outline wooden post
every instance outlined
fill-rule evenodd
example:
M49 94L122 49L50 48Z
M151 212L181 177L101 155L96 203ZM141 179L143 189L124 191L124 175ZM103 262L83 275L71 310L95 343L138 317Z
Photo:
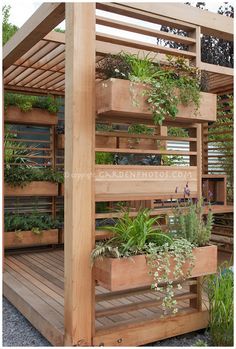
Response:
M202 195L202 138L201 133L202 127L201 129L201 124L197 124L193 126L195 127L189 129L189 137L194 137L198 140L195 142L190 142L190 151L196 151L198 155L190 156L190 166L197 166L198 176L197 174L197 178L198 184L197 185L198 199L201 199Z
M66 3L66 48L65 111L65 238L65 303L64 307L65 341L65 346L90 346L92 341L94 322L94 306L95 292L90 259L90 254L95 242L94 224L95 216L95 206L93 182L94 162L95 124L95 3Z

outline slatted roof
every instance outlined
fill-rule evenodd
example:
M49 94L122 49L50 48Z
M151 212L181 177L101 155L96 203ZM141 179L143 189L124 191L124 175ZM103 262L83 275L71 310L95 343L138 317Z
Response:
M168 19L138 10L131 9L119 4L104 4L98 3L97 8L120 15L124 15L130 18L134 18L138 21L142 20L148 22L163 24L167 23L179 28L183 27L185 31L189 32L189 36L185 37L163 32L157 29L151 29L139 24L135 25L119 20L110 19L106 17L97 16L96 23L111 29L122 30L135 35L140 34L147 38L158 38L170 40L187 45L188 49L184 50L173 49L140 39L130 39L130 37L123 37L102 33L96 33L96 55L98 59L108 53L117 53L123 50L132 53L147 53L151 51L155 54L155 60L165 61L165 54L181 55L190 60L196 59L197 55L196 46L196 38L190 34L197 28L192 24ZM52 31L35 44L4 70L4 86L5 90L18 91L40 94L45 94L64 95L65 89L65 34ZM201 69L209 72L209 90L216 93L222 91L222 89L233 90L233 69L211 65L212 64L201 63ZM62 16L60 9L59 19Z

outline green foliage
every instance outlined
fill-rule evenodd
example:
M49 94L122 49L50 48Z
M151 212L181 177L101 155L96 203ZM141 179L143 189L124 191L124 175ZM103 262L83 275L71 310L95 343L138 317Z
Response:
M149 135L153 135L155 131L155 129L151 127L149 127L143 124L133 124L128 127L128 133L133 134L140 134Z
M100 123L97 123L96 126L96 131L110 132L114 131L114 129L112 125L104 124Z
M147 244L152 242L156 244L156 245L160 245L167 241L172 241L170 237L165 234L161 232L160 228L153 226L159 223L158 222L159 217L150 218L150 211L146 209L139 211L136 217L130 217L129 212L124 210L123 213L123 217L119 218L116 222L114 226L105 226L100 229L105 229L110 231L115 235L110 240L103 242L99 243L91 255L93 260L99 256L106 256L110 256L109 251L103 247L107 246L117 249L117 253L119 254L119 257L141 254L146 250ZM104 255L104 251L106 254Z
M12 167L6 167L4 171L4 179L5 183L15 187L20 186L22 187L27 184L33 181L46 181L58 183L63 183L64 181L64 174L55 170L51 168L39 168L31 167L15 166L14 168Z
M170 309L173 314L178 313L177 302L174 298L175 294L175 291L173 283L173 279L178 281L178 282L182 281L191 276L191 272L193 268L195 263L195 259L193 255L193 246L190 242L182 238L174 240L170 243L166 243L159 246L154 246L156 245L149 246L149 250L148 263L150 273L153 277L153 282L152 287L155 291L160 292L164 292L165 290L162 306L165 316ZM183 267L188 260L189 265L187 270L183 271ZM177 284L177 289L182 289L181 283ZM171 260L175 261L173 268L171 268ZM164 286L160 286L163 284L164 282Z
M213 214L211 210L208 212L206 220L204 220L203 215L203 201L201 200L195 204L191 202L189 206L185 207L184 210L180 206L175 209L175 213L176 235L177 237L181 237L186 239L190 242L196 246L204 246L208 244L210 239L214 220L213 219Z
M206 341L200 339L196 340L196 342L192 345L195 347L207 347L208 345L208 343Z
M14 25L9 22L11 6L6 6L5 4L2 9L2 41L4 46L8 40L13 36L18 29L18 27Z
M142 83L146 84L147 88L143 90L143 94L147 96L147 100L150 109L153 115L154 124L161 125L166 117L176 118L178 111L178 105L181 104L187 105L192 103L195 107L195 111L199 109L200 99L201 78L199 72L195 67L188 65L186 60L181 57L175 58L172 56L167 56L168 66L164 67L153 63L149 54L141 58L137 55L133 54L127 54L123 52L117 55L110 55L99 62L97 68L100 73L99 77L103 79L114 78L120 78L127 79L133 82L131 90L135 96L135 83ZM134 97L134 103L137 102Z
M27 147L26 144L20 141L14 140L17 139L17 134L13 132L13 131L9 125L5 126L4 135L4 163L5 167L9 169L10 168L12 163L15 163L21 165L25 165L27 166L30 160L29 157L32 156L37 155L37 152L33 151L31 147Z
M185 129L178 127L169 127L168 130L168 136L179 137L188 137L189 135L188 136L188 131Z
M54 31L57 32L61 33L65 33L65 30L60 28L55 28Z
M216 275L211 275L206 278L206 290L209 300L209 313L210 317L209 322L210 333L213 346L225 347L226 346L234 346L234 337L233 333L234 327L234 280L233 272L227 267L225 269L225 265L222 265L219 270L219 273Z
M114 158L112 153L102 152L96 152L95 161L96 164L113 164L114 160L113 160Z
M60 106L58 99L55 98L55 99L51 96L44 97L38 96L32 96L19 94L11 93L5 93L4 96L4 106L6 110L9 105L17 106L22 112L26 112L32 110L32 108L39 108L48 110L51 113L57 113L59 109L59 104Z
M20 215L18 214L6 213L4 216L4 230L5 232L16 231L25 231L30 230L34 232L35 234L39 234L42 230L55 229L60 228L61 224L60 220L54 219L49 215L43 215L39 213L35 212L31 214L24 214Z

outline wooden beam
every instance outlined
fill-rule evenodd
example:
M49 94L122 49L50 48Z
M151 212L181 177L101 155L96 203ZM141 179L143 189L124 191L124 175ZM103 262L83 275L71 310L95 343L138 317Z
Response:
M233 68L221 66L207 63L203 62L201 62L199 68L208 72L215 73L223 75L232 76L233 78L234 74L234 70ZM233 84L233 80L232 78L232 82Z
M232 18L208 11L204 11L200 9L184 4L171 2L169 3L159 2L151 3L147 2L137 3L131 2L133 3L123 3L124 7L134 8L136 10L141 10L147 13L157 14L160 16L168 17L166 19L175 18L173 19L177 20L190 23L201 27L201 32L204 34L211 35L227 40L233 41L233 36L234 32L233 27L233 18Z
M60 23L64 20L65 16L65 3L43 3L37 10L28 20L16 33L6 44L3 49L3 66L4 70L5 70L18 59L22 56L47 34Z
M93 334L95 292L90 259L90 254L94 246L95 240L94 226L95 206L93 183L94 152L95 124L95 3L66 3L66 77L65 116L65 170L68 175L65 181L65 300L65 346L90 346Z

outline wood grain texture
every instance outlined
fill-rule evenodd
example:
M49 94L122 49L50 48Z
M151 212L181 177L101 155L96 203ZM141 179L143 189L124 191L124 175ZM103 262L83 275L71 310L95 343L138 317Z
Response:
M129 288L135 288L150 285L152 284L153 280L149 273L146 256L144 255L118 259L114 258L104 258L95 262L95 279L104 287L112 291L125 290ZM191 273L191 277L196 277L216 273L217 267L217 247L212 245L212 246L194 248L193 253L195 257L195 265ZM173 270L175 261L170 258L170 269ZM187 262L183 267L183 272L186 272L189 264ZM173 272L170 275L170 279L174 280Z
M148 121L152 120L152 115L145 97L142 92L147 89L147 85L135 84L127 80L115 79L114 78L97 83L96 92L96 108L97 114L101 116L103 115L108 116L115 121L115 116L125 116L131 118L142 118ZM216 121L216 95L208 93L202 92L200 94L201 97L199 110L195 111L195 106L190 104L188 106L178 105L179 111L176 118L176 121L183 122L197 122ZM174 120L172 118L166 118L166 121Z
M93 183L94 150L95 116L95 3L66 3L66 85L65 108L65 171L69 174L65 181L65 303L65 346L91 345L94 322L94 301L95 295L90 258L90 254L95 244L94 231L94 223L95 205Z
M55 114L50 113L45 109L36 108L32 108L32 110L26 112L22 112L18 107L14 106L9 106L4 114L4 121L8 123L19 124L41 125L56 125L58 121L57 115Z
M44 245L57 244L58 242L58 229L51 229L49 230L43 230L40 234L36 234L31 231L8 232L4 232L4 246L6 249L13 248L20 248L30 246L37 246Z
M4 185L4 195L7 196L57 196L58 194L58 185L59 184L46 181L34 181L29 183L22 187L19 186L15 187L11 186L7 184Z

